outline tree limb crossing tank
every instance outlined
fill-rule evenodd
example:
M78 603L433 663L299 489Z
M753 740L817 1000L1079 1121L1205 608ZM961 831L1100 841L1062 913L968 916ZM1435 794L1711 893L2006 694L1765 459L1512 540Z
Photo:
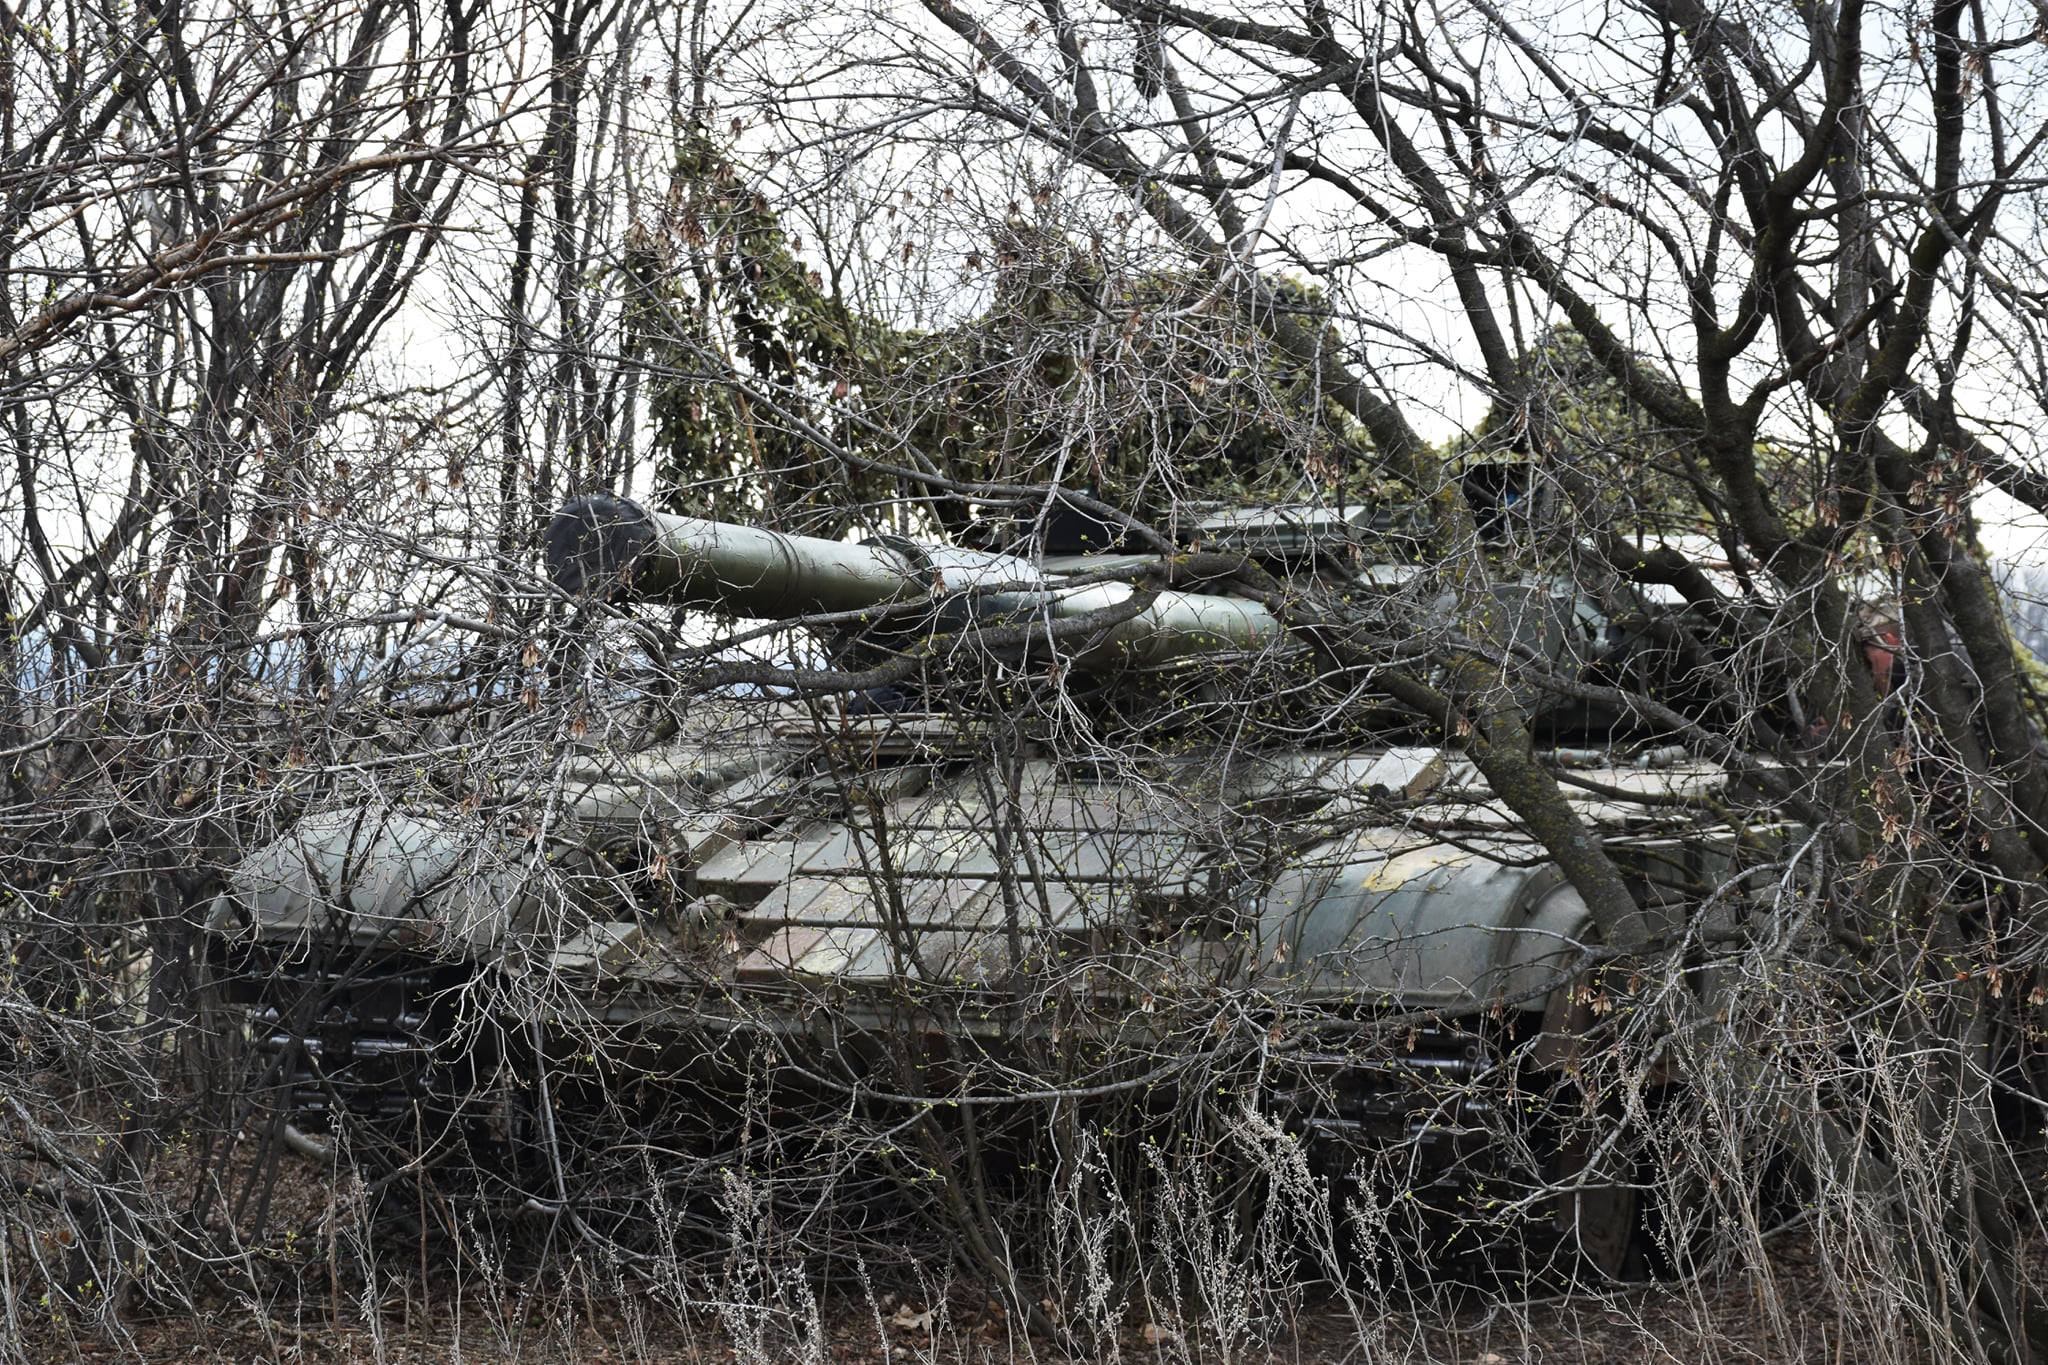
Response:
M1038 615L1049 622L1067 621L1115 608L1140 590L1125 582L1073 586L1018 557L898 541L855 544L651 511L628 499L602 494L574 498L553 517L546 535L546 555L551 578L569 593L616 594L633 600L720 607L739 615L764 619L862 610L968 594L1008 616ZM1238 598L1161 589L1146 608L1092 638L1069 661L1085 669L1131 663L1156 664L1189 654L1252 651L1282 643L1286 628L1261 604Z

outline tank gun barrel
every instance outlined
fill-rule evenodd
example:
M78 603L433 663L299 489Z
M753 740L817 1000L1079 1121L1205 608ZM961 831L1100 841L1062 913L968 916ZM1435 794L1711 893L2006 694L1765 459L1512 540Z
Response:
M1039 612L1053 620L1065 620L1116 607L1136 591L1127 584L1105 583L1070 588L1023 558L895 540L859 545L653 511L627 499L601 494L574 499L555 514L546 534L549 574L566 592L613 593L633 600L722 607L740 615L764 619L869 609L971 591L985 609L1005 615ZM1280 640L1285 628L1260 604L1239 598L1167 590L1137 615L1094 636L1070 660L1083 667L1162 662L1187 654L1255 650Z
M854 544L648 510L628 499L594 494L570 501L553 518L545 538L549 573L568 592L610 593L626 600L683 605L722 606L740 615L768 619L817 612L858 611L925 596L934 579L895 544ZM1008 560L1020 586L1033 586L1041 577L1025 560Z

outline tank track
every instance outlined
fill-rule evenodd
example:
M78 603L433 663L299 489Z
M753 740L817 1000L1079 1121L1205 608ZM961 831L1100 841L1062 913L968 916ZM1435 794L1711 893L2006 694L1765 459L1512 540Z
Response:
M1536 1285L1573 1278L1612 1281L1638 1277L1641 1217L1633 1193L1547 1197L1536 1216L1504 1217L1501 1211L1544 1185L1571 1180L1571 1155L1526 1118L1531 1096L1499 1038L1446 1026L1418 1031L1384 1057L1309 1059L1320 1080L1272 1096L1288 1128L1304 1140L1313 1167L1340 1201L1363 1193L1387 1214L1387 1238L1410 1254ZM486 1089L498 1064L455 1044L452 998L473 970L406 957L323 963L273 957L240 965L236 1000L246 1011L257 1092L264 1107L306 1133L332 1132L339 1123L411 1150L459 1132L472 1159L502 1156L507 1142ZM1527 1126L1520 1142L1502 1138L1514 1122Z
M1506 1277L1530 1289L1570 1282L1616 1283L1644 1276L1645 1229L1635 1186L1589 1179L1577 1193L1544 1193L1579 1181L1588 1144L1586 1116L1561 1124L1545 1116L1560 1077L1514 1060L1512 1038L1446 1027L1418 1031L1392 1056L1367 1060L1332 1058L1322 1084L1277 1097L1338 1200L1357 1198L1384 1213L1391 1240L1492 1279Z
M449 1043L453 1033L451 996L471 975L470 969L408 957L294 960L281 954L257 953L235 964L226 979L228 998L245 1011L253 1093L262 1109L309 1133L329 1133L340 1127L397 1138L417 1136L425 1125L444 1128L462 1109L473 1068Z

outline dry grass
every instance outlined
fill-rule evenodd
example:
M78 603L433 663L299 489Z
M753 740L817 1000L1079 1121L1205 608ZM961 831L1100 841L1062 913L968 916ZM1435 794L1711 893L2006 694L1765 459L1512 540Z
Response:
M123 1336L49 1334L21 1344L51 1359L219 1362L275 1361L399 1365L461 1360L479 1365L544 1362L722 1365L760 1359L804 1359L840 1365L926 1365L1024 1360L1060 1365L1115 1356L1136 1365L1233 1359L1263 1365L1299 1362L1426 1362L1430 1365L1701 1365L1742 1362L1838 1362L1862 1359L1873 1325L1856 1323L1853 1306L1830 1302L1804 1238L1787 1237L1774 1249L1768 1285L1746 1275L1723 1282L1655 1283L1607 1295L1578 1295L1527 1304L1473 1301L1435 1311L1389 1305L1366 1344L1346 1313L1312 1305L1250 1353L1220 1353L1208 1341L1188 1341L1133 1316L1109 1350L1083 1356L1019 1330L997 1301L961 1287L933 1296L860 1284L820 1285L817 1333L735 1343L710 1305L695 1312L642 1312L624 1298L532 1292L493 1302L475 1294L427 1309L417 1283L390 1285L376 1321L365 1320L358 1306L304 1304L288 1314L219 1307L203 1316L135 1325Z

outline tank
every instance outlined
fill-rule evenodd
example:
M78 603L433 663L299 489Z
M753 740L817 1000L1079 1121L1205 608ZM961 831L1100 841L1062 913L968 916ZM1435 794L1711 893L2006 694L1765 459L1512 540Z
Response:
M416 1167L432 1152L498 1153L504 1194L554 1207L574 1200L562 1153L590 1114L627 1115L637 1141L689 1145L738 1117L733 1077L769 1055L784 1093L865 1114L878 1132L946 1107L986 1114L1141 1093L1166 1124L1195 1083L1194 1045L1232 1038L1231 1095L1271 1117L1340 1186L1363 1148L1403 1170L1417 1222L1469 1225L1478 1206L1515 1209L1518 1246L1617 1278L1639 1265L1646 1217L1629 1171L1593 1169L1606 1144L1598 1126L1499 1141L1505 1094L1599 1108L1572 1088L1581 1047L1612 1002L1585 906L1463 758L1395 722L1332 706L1313 653L1276 618L1247 562L1355 592L1371 619L1418 639L1446 628L1447 601L1413 567L1386 556L1386 517L1331 509L1227 509L1202 519L1177 546L1030 557L884 538L860 544L676 516L598 495L564 506L545 535L550 578L591 616L661 613L681 639L692 622L741 619L805 643L790 670L705 654L699 689L654 707L640 694L613 700L664 719L547 738L510 817L356 792L314 810L235 869L210 916L220 977L246 1019L260 1109L309 1152L388 1144ZM1556 713L1544 733L1584 817L1636 879L1646 914L1668 916L1725 878L1734 832L1697 812L1727 788L1724 771L1681 750L1613 734L1601 718ZM1525 652L1575 670L1623 667L1635 645L1604 613L1566 587L1532 579L1494 589Z

